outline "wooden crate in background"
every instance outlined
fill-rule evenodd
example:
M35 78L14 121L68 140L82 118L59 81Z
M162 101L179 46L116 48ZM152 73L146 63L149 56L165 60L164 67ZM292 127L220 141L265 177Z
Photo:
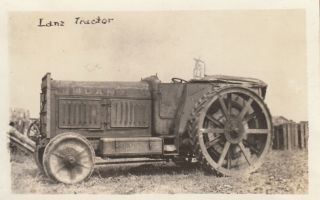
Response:
M298 128L299 146L302 149L308 149L308 141L309 135L308 122L306 121L301 121L299 124Z
M290 151L296 149L307 149L308 145L308 123L307 121L303 121L299 123L296 123L292 121L288 121L288 122L281 124L275 125L274 127L273 148L273 149L288 150Z

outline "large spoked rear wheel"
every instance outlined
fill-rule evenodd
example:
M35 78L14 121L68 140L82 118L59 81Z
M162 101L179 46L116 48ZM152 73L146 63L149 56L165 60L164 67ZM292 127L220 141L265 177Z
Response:
M198 158L205 168L223 175L230 176L238 176L249 173L257 169L261 164L271 145L272 131L272 126L271 117L268 109L261 98L255 93L248 89L240 87L227 87L218 91L207 94L199 101L193 113L194 117L192 121L192 128L190 132L196 145L195 152Z
M93 172L94 166L94 151L90 143L87 139L80 135L75 133L63 133L53 138L48 144L45 149L43 157L43 168L45 173L48 177L60 182L67 184L72 184L80 182L85 180L89 178Z

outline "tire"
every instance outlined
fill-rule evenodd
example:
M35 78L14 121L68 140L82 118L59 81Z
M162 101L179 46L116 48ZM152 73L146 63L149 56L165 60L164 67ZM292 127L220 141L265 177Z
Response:
M91 175L93 171L94 167L94 156L95 158L94 150L90 143L87 139L80 135L76 133L62 133L50 140L44 151L43 160L43 168L46 175L50 178L56 181L67 184L73 184L81 182L87 180Z
M264 158L271 147L272 137L272 124L270 112L260 97L254 92L246 88L235 86L228 86L205 94L196 104L193 110L191 118L188 123L188 134L192 144L193 153L206 171L212 172L218 175L233 176L240 176L254 171L261 165Z

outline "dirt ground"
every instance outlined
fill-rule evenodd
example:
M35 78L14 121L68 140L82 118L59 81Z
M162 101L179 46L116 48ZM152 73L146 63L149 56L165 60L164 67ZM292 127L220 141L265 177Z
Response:
M308 193L308 162L307 151L274 151L270 152L262 166L254 173L248 176L235 178L229 177L217 177L213 175L209 175L196 168L179 167L172 163L137 165L118 165L97 167L89 180L85 182L74 185L67 185L53 182L40 173L33 160L33 157L20 153L13 155L11 163L12 169L12 193L19 193L85 193L132 194L146 193L176 194L179 193L230 193L287 194L304 194Z

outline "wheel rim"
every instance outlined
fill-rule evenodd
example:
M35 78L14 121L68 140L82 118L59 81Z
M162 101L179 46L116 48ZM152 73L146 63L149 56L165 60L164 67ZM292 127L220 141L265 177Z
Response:
M44 164L44 170L48 176L60 182L68 184L72 184L80 182L90 177L94 167L94 163L93 159L94 155L94 152L88 141L86 139L73 134L71 135L68 134L64 136L60 136L55 140L48 144L45 151Z
M272 131L272 126L270 114L266 106L261 98L253 92L247 89L239 87L230 87L222 90L215 94L204 108L204 112L200 113L198 128L198 138L202 154L209 165L222 174L229 176L235 176L250 172L258 168L270 147Z
M40 134L39 126L38 126L37 122L33 122L28 129L27 134L27 135L30 139L35 140Z

